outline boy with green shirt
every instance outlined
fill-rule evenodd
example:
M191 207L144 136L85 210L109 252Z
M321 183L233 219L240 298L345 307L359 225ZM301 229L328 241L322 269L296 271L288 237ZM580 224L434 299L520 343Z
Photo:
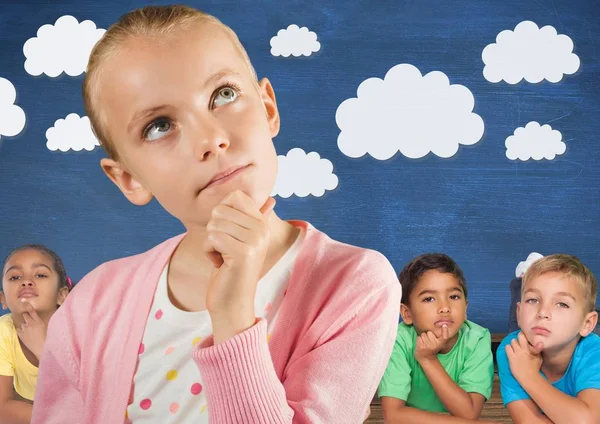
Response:
M494 372L490 332L486 329L466 319L467 291L464 275L456 263L448 255L432 253L416 257L405 266L399 277L402 288L401 314L403 322L399 324L395 346L378 391L382 404L385 422L448 424L472 423L478 420L485 401L491 396Z

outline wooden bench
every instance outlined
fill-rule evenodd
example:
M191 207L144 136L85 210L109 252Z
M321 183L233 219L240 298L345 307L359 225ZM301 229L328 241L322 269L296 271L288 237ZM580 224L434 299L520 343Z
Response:
M481 419L491 420L501 423L513 423L507 410L503 405L500 393L499 379L497 373L495 373L494 378L492 396L484 405L482 413ZM364 424L383 424L383 413L380 400L376 395L371 404L371 414ZM492 348L494 353L502 339L507 335L505 334L492 334Z
M491 337L492 344L499 344L504 338L508 334L502 333L493 333L492 332Z

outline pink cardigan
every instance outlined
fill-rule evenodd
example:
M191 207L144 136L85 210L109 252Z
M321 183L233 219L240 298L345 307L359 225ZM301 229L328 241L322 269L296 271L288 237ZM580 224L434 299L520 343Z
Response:
M267 344L266 321L261 320L253 327L220 345L212 345L211 337L202 342L194 354L207 394L209 419L211 423L274 423L349 424L362 422L390 357L397 329L401 292L401 288L390 262L380 253L336 242L306 222L294 221L294 225L306 227L307 232L291 274L288 290L281 307L277 323ZM89 273L78 285L51 320L41 363L31 424L122 424L130 397L138 351L160 273L184 235L170 239L143 254L107 262Z

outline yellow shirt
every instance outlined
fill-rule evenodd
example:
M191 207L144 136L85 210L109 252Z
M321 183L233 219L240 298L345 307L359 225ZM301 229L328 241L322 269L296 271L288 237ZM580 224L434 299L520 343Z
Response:
M33 401L36 387L38 372L38 368L31 364L25 356L20 345L15 326L11 318L11 313L0 317L0 375L13 377L14 387L17 393L24 398Z

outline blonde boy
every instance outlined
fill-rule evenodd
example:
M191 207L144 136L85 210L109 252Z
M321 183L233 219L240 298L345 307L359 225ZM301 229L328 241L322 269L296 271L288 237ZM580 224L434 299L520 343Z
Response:
M497 356L502 398L516 424L525 423L585 424L600 423L600 337L592 333L598 318L595 306L597 291L597 280L588 268L576 257L564 254L556 254L539 259L529 268L523 278L522 300L517 306L517 317L521 330L509 334L500 345Z

